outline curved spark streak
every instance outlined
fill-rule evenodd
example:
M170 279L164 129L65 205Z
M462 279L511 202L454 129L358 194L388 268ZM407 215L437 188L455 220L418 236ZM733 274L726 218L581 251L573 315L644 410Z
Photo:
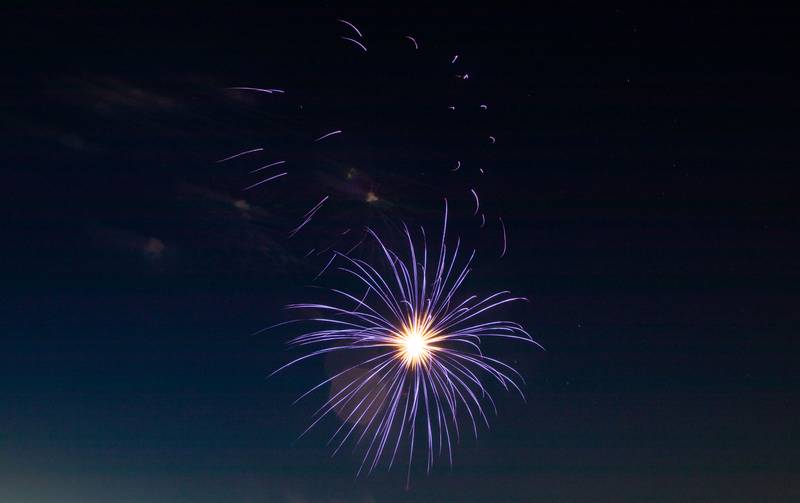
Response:
M491 144L495 144L496 142L496 138L493 136L489 136L489 141L490 139Z
M419 50L419 46L417 42L414 37L410 36L411 35L406 35L405 38L411 41L414 45L415 49Z
M440 458L445 451L452 465L453 437L460 440L463 415L477 437L478 421L488 425L486 406L496 409L487 381L494 381L507 391L514 390L524 397L520 387L524 380L512 367L483 353L480 343L489 338L521 340L540 346L520 324L510 321L478 321L480 317L505 304L525 300L504 290L482 298L475 295L460 299L459 290L468 276L475 253L460 255L460 239L451 250L447 243L447 209L446 205L440 243L429 253L426 233L421 228L422 246L416 243L407 227L403 227L408 250L402 254L393 250L371 228L366 231L379 247L380 263L375 264L340 253L333 255L339 262L339 270L349 275L366 288L366 293L330 289L342 303L300 303L287 306L290 310L311 310L312 317L295 319L276 326L302 322L312 322L317 327L290 340L289 345L308 349L305 353L276 370L274 374L308 359L344 351L357 357L359 361L324 380L301 395L298 400L336 379L344 381L313 414L311 423L302 436L326 417L337 415L343 420L328 442L336 442L335 455L349 439L364 452L358 473L371 473L381 461L387 461L390 469L397 458L400 444L407 441L409 473L417 442L425 448L427 470L431 470L437 450ZM309 212L313 213L324 200Z
M498 217L502 228L503 241L503 245L502 252L500 256L501 258L505 256L507 249L507 234L505 226L502 217Z
M248 173L252 174L271 167L284 164L287 161L281 160L280 160L261 167L251 171Z
M252 153L265 150L261 147L258 147L253 149L238 153L228 157L216 161L216 163L220 163L225 162L229 160Z
M243 190L249 190L253 188L262 184L278 178L284 176L288 174L287 172L284 172L277 174L270 177L266 179L249 186L244 188Z
M459 161L457 161L456 166L457 167L451 170L453 172L458 171L461 167L461 162Z
M474 188L471 188L470 191L474 197L476 206L472 216L477 215L478 212L480 207L480 203L478 195Z
M280 89L268 88L244 87L229 87L225 89L232 90L243 90L260 92L270 94L276 93L281 94L285 93L285 91Z
M483 212L481 215L481 223L480 228L484 228L486 222L485 215Z
M359 41L349 37L346 37L342 36L341 38L344 40L350 41L358 46L365 52L367 52L367 48L360 42Z
M342 130L336 130L325 134L314 140L314 142L318 142L330 136L342 133Z
M363 38L363 36L359 29L353 24L350 22L346 20L342 19L338 19L336 20L348 26L354 30L360 38Z

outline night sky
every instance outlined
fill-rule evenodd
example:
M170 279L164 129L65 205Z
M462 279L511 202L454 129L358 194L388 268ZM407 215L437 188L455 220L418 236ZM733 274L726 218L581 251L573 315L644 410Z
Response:
M29 7L20 2L0 8L4 51L0 119L3 171L2 296L0 315L0 501L10 503L183 502L800 502L798 342L800 280L797 205L799 84L795 75L797 11L675 8L653 11L617 6L516 11L499 8L378 10L325 8L288 10L244 7ZM437 229L445 195L451 203L453 230L479 251L468 292L484 294L506 287L532 301L501 313L524 324L547 351L516 343L492 346L494 354L513 362L525 377L527 402L512 394L497 394L498 414L476 439L464 438L450 468L444 459L426 476L423 461L412 467L409 490L404 467L356 478L359 459L347 449L331 459L325 427L296 441L325 392L292 407L294 398L328 374L322 360L267 378L294 354L284 346L292 331L253 332L285 319L284 304L318 298L313 279L326 260L307 250L327 240L337 225L390 227L397 219ZM244 192L257 159L215 164L221 158L262 143L293 160L285 184ZM333 185L342 195L294 240L286 232ZM478 185L492 224L478 231L468 188ZM338 37L350 34L337 17L359 25L371 47L367 54ZM225 91L243 84L286 89L283 97ZM501 259L497 215L508 225L508 254ZM357 183L336 185L330 176L357 169ZM345 133L317 145L312 139L336 128ZM358 197L373 190L382 203L370 206ZM454 159L465 159L464 172L450 173ZM417 52L403 36L411 34L420 42Z

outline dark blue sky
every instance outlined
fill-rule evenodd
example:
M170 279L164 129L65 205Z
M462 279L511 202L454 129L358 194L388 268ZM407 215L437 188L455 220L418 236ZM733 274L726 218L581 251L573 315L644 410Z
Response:
M11 502L482 502L797 501L800 497L796 427L798 394L796 329L798 325L797 82L791 67L797 48L791 37L798 12L776 10L579 8L530 12L497 9L301 10L236 7L33 8L17 5L4 10L2 99L4 199L3 291L0 316L0 500ZM453 468L415 469L408 492L403 469L355 480L358 459L347 450L331 460L324 429L296 442L316 401L291 407L292 399L326 374L323 362L267 379L291 355L283 346L290 333L250 334L284 318L283 304L309 298L311 280L322 264L305 251L330 237L325 228L403 217L418 225L436 226L444 194L453 201L453 227L479 251L471 289L480 294L508 287L533 301L502 313L523 322L548 351L498 345L497 354L515 362L527 379L527 402L501 394L491 430L457 448ZM358 183L343 190L350 195L373 189L389 206L375 213L351 201L336 205L307 233L290 242L285 234L330 180L317 168L278 191L243 194L251 164L219 165L212 161L258 142L273 142L301 166L358 168ZM497 227L478 234L471 219L470 178L450 178L451 159L471 159L488 169L480 183L484 204L509 225L509 254L500 261ZM338 16L356 22L376 49L361 61L340 46ZM267 109L260 97L233 97L222 89L252 83L286 88L285 106ZM442 117L446 97L470 104L488 102L490 113ZM338 144L311 151L303 139L340 127L353 133ZM442 61L457 53L471 73L469 87L457 87ZM413 54L401 37L414 34L422 48ZM488 133L499 138L492 150L485 145Z

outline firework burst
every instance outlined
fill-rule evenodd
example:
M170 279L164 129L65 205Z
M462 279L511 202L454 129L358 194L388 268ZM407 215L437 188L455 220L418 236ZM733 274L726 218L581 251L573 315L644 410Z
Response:
M313 349L280 368L276 372L310 358L340 352L357 355L358 364L347 367L304 393L299 400L327 384L331 384L331 396L315 413L312 422L303 435L326 417L337 414L343 421L331 437L337 453L350 439L365 451L357 473L370 472L383 460L392 466L402 445L408 452L409 473L416 443L421 444L426 453L428 472L437 456L446 455L452 465L453 440L459 441L464 424L477 436L479 422L488 425L487 405L497 412L486 381L495 381L507 391L513 389L520 393L521 375L509 365L487 355L481 349L481 342L489 338L513 339L533 343L540 347L519 323L508 321L487 321L485 315L502 305L525 300L502 290L486 297L458 295L467 278L475 252L461 258L460 238L450 252L446 243L447 204L438 254L429 256L425 231L420 229L422 245L417 244L408 228L403 226L408 251L404 254L396 253L370 228L367 232L381 250L383 264L376 267L363 260L339 254L339 269L355 278L367 291L354 293L336 289L330 289L341 302L337 304L307 303L288 305L291 310L310 310L320 314L283 323L310 322L318 324L318 328L292 339L290 345Z

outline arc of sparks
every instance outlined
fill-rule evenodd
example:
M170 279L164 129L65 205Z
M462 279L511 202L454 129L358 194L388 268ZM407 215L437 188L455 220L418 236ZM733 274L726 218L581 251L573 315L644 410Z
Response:
M241 152L219 160L215 161L216 163L220 163L224 162L252 153L261 151L265 150L261 147L258 147L253 149Z
M471 188L470 191L472 194L474 198L476 206L472 216L477 215L480 207L480 203L478 195L474 188Z
M454 172L457 171L461 168L461 161L457 161L456 163L456 167L450 171Z
M346 20L342 19L338 19L336 20L348 26L353 29L360 38L364 38L360 30L352 23Z
M501 258L505 256L507 249L507 235L506 228L503 221L502 217L498 217L501 225L502 230L503 242L503 246L502 251L500 256Z
M344 40L351 42L361 48L364 52L368 52L366 46L357 40L353 39L354 38L346 37L342 36L341 38Z
M415 38L409 35L406 35L405 38L411 41L413 44L416 50L420 49L419 48L419 46Z
M495 144L496 143L496 139L495 137L490 135L489 137L488 137L491 143L491 144Z

